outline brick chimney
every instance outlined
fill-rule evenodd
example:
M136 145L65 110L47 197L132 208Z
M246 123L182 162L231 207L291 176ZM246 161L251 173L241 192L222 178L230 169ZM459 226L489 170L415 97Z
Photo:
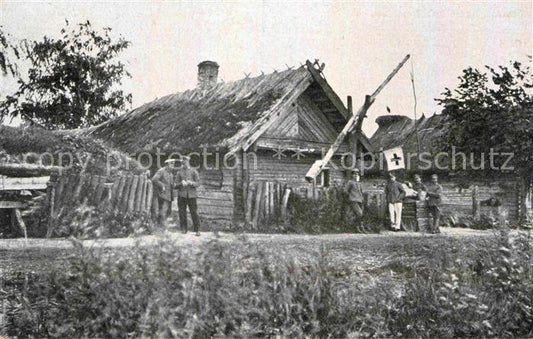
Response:
M197 87L204 90L209 89L216 85L217 81L218 71L219 66L216 62L212 61L204 61L198 64L198 75L197 80L198 82Z

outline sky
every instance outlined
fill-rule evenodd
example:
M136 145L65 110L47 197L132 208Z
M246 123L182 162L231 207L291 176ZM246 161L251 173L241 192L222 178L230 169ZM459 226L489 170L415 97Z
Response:
M0 1L0 24L14 39L40 39L45 35L57 38L66 18L71 24L89 20L95 28L111 27L113 34L131 41L131 45L121 56L132 76L124 81L123 88L133 96L132 109L159 97L196 87L197 63L211 59L220 65L219 78L226 82L240 79L250 72L251 77L299 65L307 60L318 59L326 64L324 73L328 82L345 103L347 95L352 95L355 110L363 104L365 95L373 92L406 54L411 54L411 60L378 96L363 124L363 130L370 136L376 130L375 117L387 114L386 107L390 107L392 113L414 117L414 100L410 74L413 70L417 100L417 115L431 115L441 110L434 100L447 88L455 87L462 70L468 67L482 68L486 65L501 65L513 60L525 61L533 53L532 2L428 2L424 1L330 2L216 1L204 2L13 2ZM4 77L0 87L2 97L16 88L12 79Z

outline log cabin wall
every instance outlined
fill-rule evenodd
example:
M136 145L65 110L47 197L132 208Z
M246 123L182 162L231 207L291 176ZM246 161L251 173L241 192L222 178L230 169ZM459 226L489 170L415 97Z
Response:
M439 182L443 189L443 201L441 207L442 221L446 220L447 217L452 215L461 217L464 216L471 216L473 213L473 190L476 185L477 187L478 200L482 202L480 205L480 214L504 219L513 222L518 221L518 210L519 200L517 192L517 186L519 182L515 177L503 177L495 179L476 179L471 181L468 188L461 188L459 184L451 178L440 178ZM362 180L363 188L365 192L379 193L384 191L386 180L374 178L368 179L363 176ZM500 206L487 206L484 202L492 197L498 199Z
M251 160L252 156L248 155L248 180L251 182L258 182L265 181L282 183L293 189L295 194L299 194L304 195L311 192L313 185L305 180L305 175L315 160L321 159L320 154L307 154L299 159L289 156L294 153L287 152L287 157L277 158L275 151L265 150L261 150L254 153L257 160L255 164ZM344 181L344 172L341 168L337 169L331 168L329 170L330 181L329 186L338 185L342 185ZM333 163L340 165L339 159L335 159Z

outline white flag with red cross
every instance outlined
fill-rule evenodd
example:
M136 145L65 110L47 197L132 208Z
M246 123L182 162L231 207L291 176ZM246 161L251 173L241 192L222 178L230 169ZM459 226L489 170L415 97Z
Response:
M404 158L403 149L400 147L395 147L395 148L384 150L383 153L387 163L387 167L388 171L391 171L399 169L404 169L405 167L405 162Z

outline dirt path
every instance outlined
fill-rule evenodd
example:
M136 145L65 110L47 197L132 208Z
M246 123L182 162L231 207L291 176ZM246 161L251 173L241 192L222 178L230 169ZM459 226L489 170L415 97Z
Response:
M442 234L435 235L401 232L383 232L379 234L353 234L347 233L314 235L292 234L252 234L220 233L218 237L212 232L203 232L200 237L191 232L185 235L179 232L167 232L155 235L127 238L81 241L85 247L104 248L114 250L140 245L145 246L155 246L163 239L170 239L183 249L195 251L203 244L216 239L227 243L238 242L244 239L270 253L282 253L299 261L306 261L319 256L321 251L325 249L336 265L365 270L387 265L402 258L415 258L422 255L420 250L428 251L448 244L452 241L468 242L491 238L495 231L482 231L454 228L442 228ZM73 241L68 239L1 239L0 244L0 275L6 276L17 272L40 271L52 263L60 263L73 252Z

